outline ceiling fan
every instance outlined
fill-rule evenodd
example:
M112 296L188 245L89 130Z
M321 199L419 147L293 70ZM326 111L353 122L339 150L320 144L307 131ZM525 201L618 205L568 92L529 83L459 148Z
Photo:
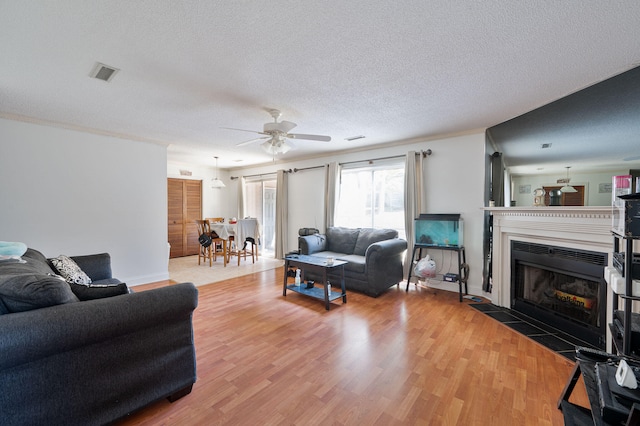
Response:
M285 153L293 147L292 143L287 143L287 139L301 139L328 142L332 140L330 136L290 133L288 132L298 125L289 121L277 121L281 116L281 112L276 109L271 109L267 111L274 118L274 122L265 123L262 132L233 128L226 128L226 129L257 133L263 136L239 143L235 146L242 146L262 140L267 140L260 145L268 153L273 155Z

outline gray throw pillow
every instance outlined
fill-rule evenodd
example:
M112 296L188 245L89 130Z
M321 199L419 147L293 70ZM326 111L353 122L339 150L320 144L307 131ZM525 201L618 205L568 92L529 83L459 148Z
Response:
M326 233L328 246L326 250L338 253L349 254L353 254L354 249L359 232L358 228L354 229L341 227L332 227L327 229Z
M398 231L391 229L381 229L365 228L361 228L355 246L354 250L354 254L363 256L366 252L367 248L372 244L377 242L395 238L398 236Z

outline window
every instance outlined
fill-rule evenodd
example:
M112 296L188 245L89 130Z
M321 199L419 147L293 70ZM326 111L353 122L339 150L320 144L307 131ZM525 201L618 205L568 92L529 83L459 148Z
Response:
M273 257L275 248L275 219L276 179L269 177L246 180L244 191L245 193L245 212L248 216L257 218L260 224L262 238L261 245L261 255L267 257Z
M335 221L336 226L353 227L389 228L397 230L400 238L405 238L404 221L404 160L393 159L395 160L362 167L343 167L340 178L339 201L338 199Z

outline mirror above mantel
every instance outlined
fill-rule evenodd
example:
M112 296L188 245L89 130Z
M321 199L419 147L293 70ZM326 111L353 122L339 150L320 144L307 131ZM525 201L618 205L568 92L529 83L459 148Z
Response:
M535 190L541 188L561 188L568 177L571 186L581 187L585 206L611 206L611 190L612 176L640 173L640 67L636 67L517 117L487 129L487 140L501 156L505 167L505 198L517 206L534 206L536 199Z

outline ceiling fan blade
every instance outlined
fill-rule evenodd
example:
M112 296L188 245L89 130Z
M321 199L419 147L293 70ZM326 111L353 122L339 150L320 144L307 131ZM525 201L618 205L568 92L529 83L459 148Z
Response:
M255 138L242 142L236 145L237 147L244 146L257 141L265 139L267 139L271 136L262 136L264 137Z
M265 134L267 133L257 131L249 130L234 128L225 127L221 127L222 129L226 129L240 131L255 133L260 134Z
M291 130L297 126L297 124L292 122L283 120L279 124L280 130L285 133L287 133Z
M332 140L330 136L317 135L301 134L287 134L286 137L293 139L300 139L311 140L328 142Z
M292 122L286 121L278 122L264 123L263 130L265 133L270 132L279 132L286 133L298 125Z

